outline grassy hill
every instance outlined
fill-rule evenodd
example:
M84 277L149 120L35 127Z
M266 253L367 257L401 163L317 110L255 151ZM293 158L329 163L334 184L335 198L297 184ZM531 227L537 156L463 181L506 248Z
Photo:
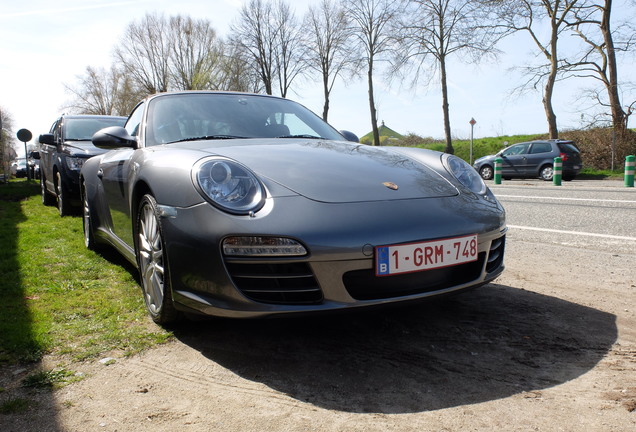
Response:
M378 128L379 130L380 141L381 145L396 145L395 142L404 139L404 136L393 130L387 126L383 122L382 125ZM360 138L360 142L366 144L372 144L373 140L373 133L372 131Z

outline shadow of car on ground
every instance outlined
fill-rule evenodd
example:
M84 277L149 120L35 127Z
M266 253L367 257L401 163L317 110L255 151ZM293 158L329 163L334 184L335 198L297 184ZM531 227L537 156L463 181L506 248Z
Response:
M238 320L210 319L183 323L175 329L176 338L246 380L262 383L295 399L328 409L357 413L372 412L389 414L421 412L483 402L548 388L576 378L592 369L605 355L617 339L617 329L614 315L553 297L502 285L490 284L479 289L441 300L396 308L333 315L265 320Z

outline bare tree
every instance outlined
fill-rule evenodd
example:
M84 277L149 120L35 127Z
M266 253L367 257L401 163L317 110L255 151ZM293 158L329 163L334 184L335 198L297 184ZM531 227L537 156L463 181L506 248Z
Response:
M477 2L469 0L409 0L400 28L401 32L398 36L400 43L400 53L398 65L402 67L415 61L414 85L422 76L427 77L428 83L437 76L441 85L444 128L446 142L445 153L455 153L452 144L447 76L447 62L449 57L461 54L464 61L478 61L485 56L496 56L495 44L505 34L505 30L491 24L488 9Z
M391 26L396 17L400 2L393 0L348 0L345 4L348 16L352 21L359 51L363 53L363 60L366 62L370 113L374 145L380 145L379 129L377 122L377 112L375 99L373 78L376 62L382 61L384 56L392 49Z
M558 135L557 119L552 102L555 86L564 65L560 55L558 40L562 33L576 24L570 20L574 17L574 8L582 5L587 0L495 0L484 2L493 5L499 5L499 22L510 30L527 32L537 48L541 56L545 57L546 62L538 66L532 66L524 68L528 80L521 86L522 90L529 87L536 88L543 83L543 95L542 100L547 120L550 138L557 139ZM542 40L542 36L547 33L547 38ZM544 32L546 23L548 31Z
M73 112L85 114L108 115L127 115L135 105L145 94L135 89L129 78L115 66L111 66L110 70L88 66L84 75L78 76L76 85L64 85L66 89L74 98L63 107Z
M271 95L277 82L281 97L286 97L292 83L303 71L301 51L303 35L293 12L286 2L279 0L274 3L264 0L251 0L243 5L237 21L231 26L232 44L239 46L241 51L249 54L250 59L248 64L252 64L261 79L265 92Z
M274 46L276 39L277 29L270 24L273 22L271 4L263 0L250 0L249 3L245 3L241 9L238 20L231 27L232 39L233 43L239 46L241 50L249 54L250 60L257 72L263 84L266 93L270 95L273 94L273 83L275 71L275 55Z
M10 166L11 160L17 156L15 149L13 147L13 135L12 131L13 127L13 120L10 114L2 107L0 107L0 167L5 175L2 179L6 182L10 173Z
M302 53L304 37L303 33L304 29L300 26L294 13L288 4L281 0L279 0L275 5L273 12L273 25L276 30L276 38L274 46L277 78L281 97L286 98L292 83L297 77L303 73L304 67L304 59Z
M576 77L592 78L601 84L605 92L604 98L599 91L591 90L587 92L595 102L599 106L609 110L614 130L619 136L623 136L627 128L628 119L635 109L636 101L630 101L624 109L621 101L620 88L617 60L617 52L628 52L633 48L636 41L634 28L628 20L621 23L614 32L611 27L612 9L612 0L603 0L576 9L573 31L580 37L586 47L580 56L574 61L566 61L565 68L567 72Z
M169 19L170 56L170 74L173 88L183 90L217 89L222 81L223 65L223 45L217 37L216 33L208 20L197 20L179 15Z
M320 75L323 88L324 101L322 119L328 122L328 114L330 106L330 95L336 80L343 74L355 72L355 57L351 56L349 52L352 34L351 29L348 25L348 21L345 9L337 1L323 0L316 6L310 6L305 18L303 27L307 29L309 33L306 44L307 60L308 67Z
M133 22L128 26L120 43L115 49L115 59L123 67L124 71L139 87L144 89L149 94L168 91L170 81L170 65L169 61L171 48L170 33L168 22L163 15L153 14L146 14L139 23Z
M259 93L263 91L263 87L262 82L258 73L251 63L252 58L242 45L231 40L230 43L226 44L222 67L223 72L221 81L218 88L222 90L248 92Z

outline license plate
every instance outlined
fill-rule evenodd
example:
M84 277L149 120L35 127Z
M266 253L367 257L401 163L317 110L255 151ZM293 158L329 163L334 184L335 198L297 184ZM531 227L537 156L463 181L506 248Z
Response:
M376 276L384 276L421 271L457 265L477 260L478 254L478 247L477 234L432 241L404 244L381 246L375 248L376 266Z

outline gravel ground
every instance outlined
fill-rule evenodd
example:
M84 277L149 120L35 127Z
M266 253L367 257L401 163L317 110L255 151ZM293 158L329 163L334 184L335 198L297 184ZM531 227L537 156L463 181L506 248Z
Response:
M112 354L114 360L73 365L86 378L53 392L29 393L39 402L23 415L0 415L1 431L287 431L635 431L636 423L636 255L538 241L531 236L511 231L508 236L506 272L493 284L440 301L397 308L331 316L260 321L209 320L186 323L175 331L175 341L128 359ZM1 385L9 389L27 372L7 370ZM46 358L43 367L54 367L61 359Z

